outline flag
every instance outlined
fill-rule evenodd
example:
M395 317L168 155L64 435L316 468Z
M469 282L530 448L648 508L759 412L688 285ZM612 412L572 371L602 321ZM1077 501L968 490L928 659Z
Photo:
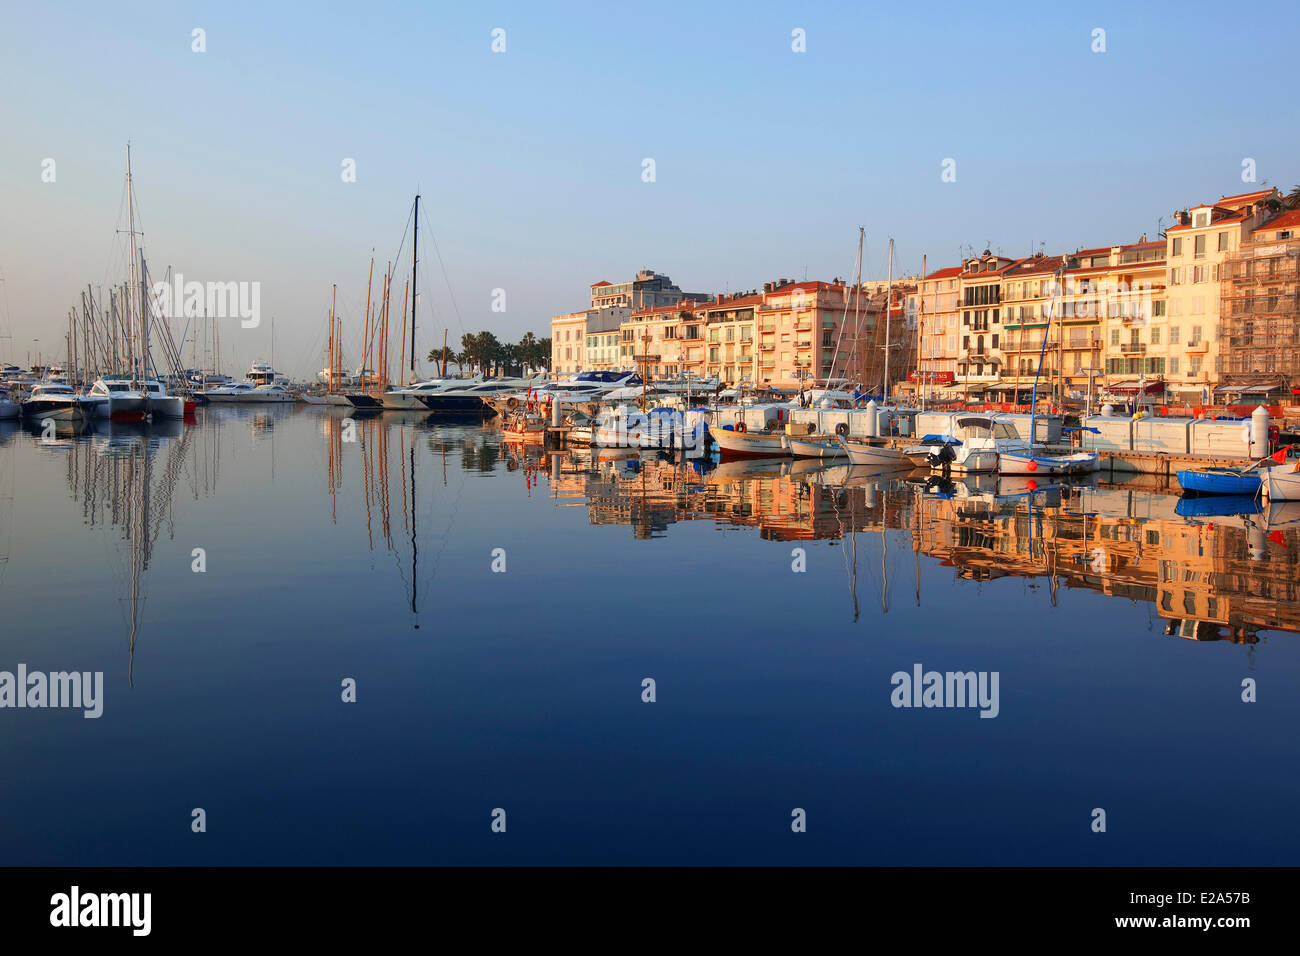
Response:
M1275 453L1269 457L1279 465L1284 463L1291 446L1287 446L1280 449Z

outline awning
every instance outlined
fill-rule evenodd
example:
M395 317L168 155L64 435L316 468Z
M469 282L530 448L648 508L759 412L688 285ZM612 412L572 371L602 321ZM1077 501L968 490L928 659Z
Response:
M1102 390L1116 394L1137 394L1139 383L1135 381L1124 381L1107 386ZM1145 384L1142 388L1142 394L1160 394L1166 390L1166 382L1158 381Z

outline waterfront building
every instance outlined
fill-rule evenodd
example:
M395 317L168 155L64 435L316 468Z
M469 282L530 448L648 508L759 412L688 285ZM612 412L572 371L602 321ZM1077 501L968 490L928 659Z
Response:
M985 250L981 255L972 257L965 262L959 277L959 300L960 322L958 329L957 372L956 378L963 394L968 397L981 397L996 390L1004 360L1001 347L1003 334L1001 307L1003 273L1017 261Z
M921 346L916 379L924 378L925 394L937 397L951 397L956 380L959 336L958 332L961 266L940 268L918 280L917 300L918 330Z
M1167 255L1167 311L1165 321L1172 350L1166 367L1169 392L1191 404L1209 404L1224 367L1220 275L1225 262L1280 208L1281 194L1276 187L1238 195L1221 197L1218 201L1175 213L1175 224L1166 229Z
M611 335L617 339L620 326L630 313L630 309L618 306L582 310L566 314L553 316L551 324L552 354L551 369L554 374L571 374L589 368L619 368L616 343L608 340ZM592 361L597 362L594 366L587 364Z
M613 283L603 280L592 284L590 288L590 308L595 309L610 307L624 307L632 311L657 308L675 304L685 299L700 301L713 297L708 293L685 293L667 276L648 269L641 269L633 279L619 283Z
M1220 311L1222 326L1221 352L1225 366L1219 388L1224 398L1286 396L1300 385L1300 208L1280 212L1255 229L1248 240L1225 257L1220 269Z

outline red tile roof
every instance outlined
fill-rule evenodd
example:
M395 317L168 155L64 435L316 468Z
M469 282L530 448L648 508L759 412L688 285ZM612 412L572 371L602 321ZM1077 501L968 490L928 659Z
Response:
M1186 224L1171 226L1166 229L1166 234L1173 232L1202 228L1209 228L1241 221L1246 218L1245 213L1240 211L1231 211L1221 210L1224 214L1216 218L1213 214L1213 210L1219 210L1217 205L1212 210L1210 220L1206 225L1198 226L1191 224Z
M962 266L948 267L936 271L924 277L927 280L954 277L962 273Z
M609 281L601 280L591 285L591 289L592 288L600 287L613 285Z
M1293 209L1284 211L1257 229L1256 232L1300 227L1300 209Z
M1215 205L1223 205L1227 203L1238 204L1248 204L1265 199L1274 194L1275 188L1271 187L1270 188L1242 194L1221 197Z

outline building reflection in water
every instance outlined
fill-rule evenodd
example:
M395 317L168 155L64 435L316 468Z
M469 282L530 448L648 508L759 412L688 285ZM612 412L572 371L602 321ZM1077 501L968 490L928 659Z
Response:
M1058 587L1083 588L1150 605L1169 634L1191 639L1255 643L1259 629L1300 631L1300 587L1296 556L1300 548L1300 503L1214 502L1189 503L1152 485L1060 485L994 476L941 481L923 473L882 475L859 469L777 459L729 463L711 467L616 451L535 452L535 468L550 479L550 496L562 505L587 507L592 524L628 524L637 538L659 537L679 521L711 521L721 528L754 527L762 538L778 541L841 540L856 533L894 531L893 541L910 537L912 550L951 568L957 577L978 581L1013 576L1040 580L1054 603Z

